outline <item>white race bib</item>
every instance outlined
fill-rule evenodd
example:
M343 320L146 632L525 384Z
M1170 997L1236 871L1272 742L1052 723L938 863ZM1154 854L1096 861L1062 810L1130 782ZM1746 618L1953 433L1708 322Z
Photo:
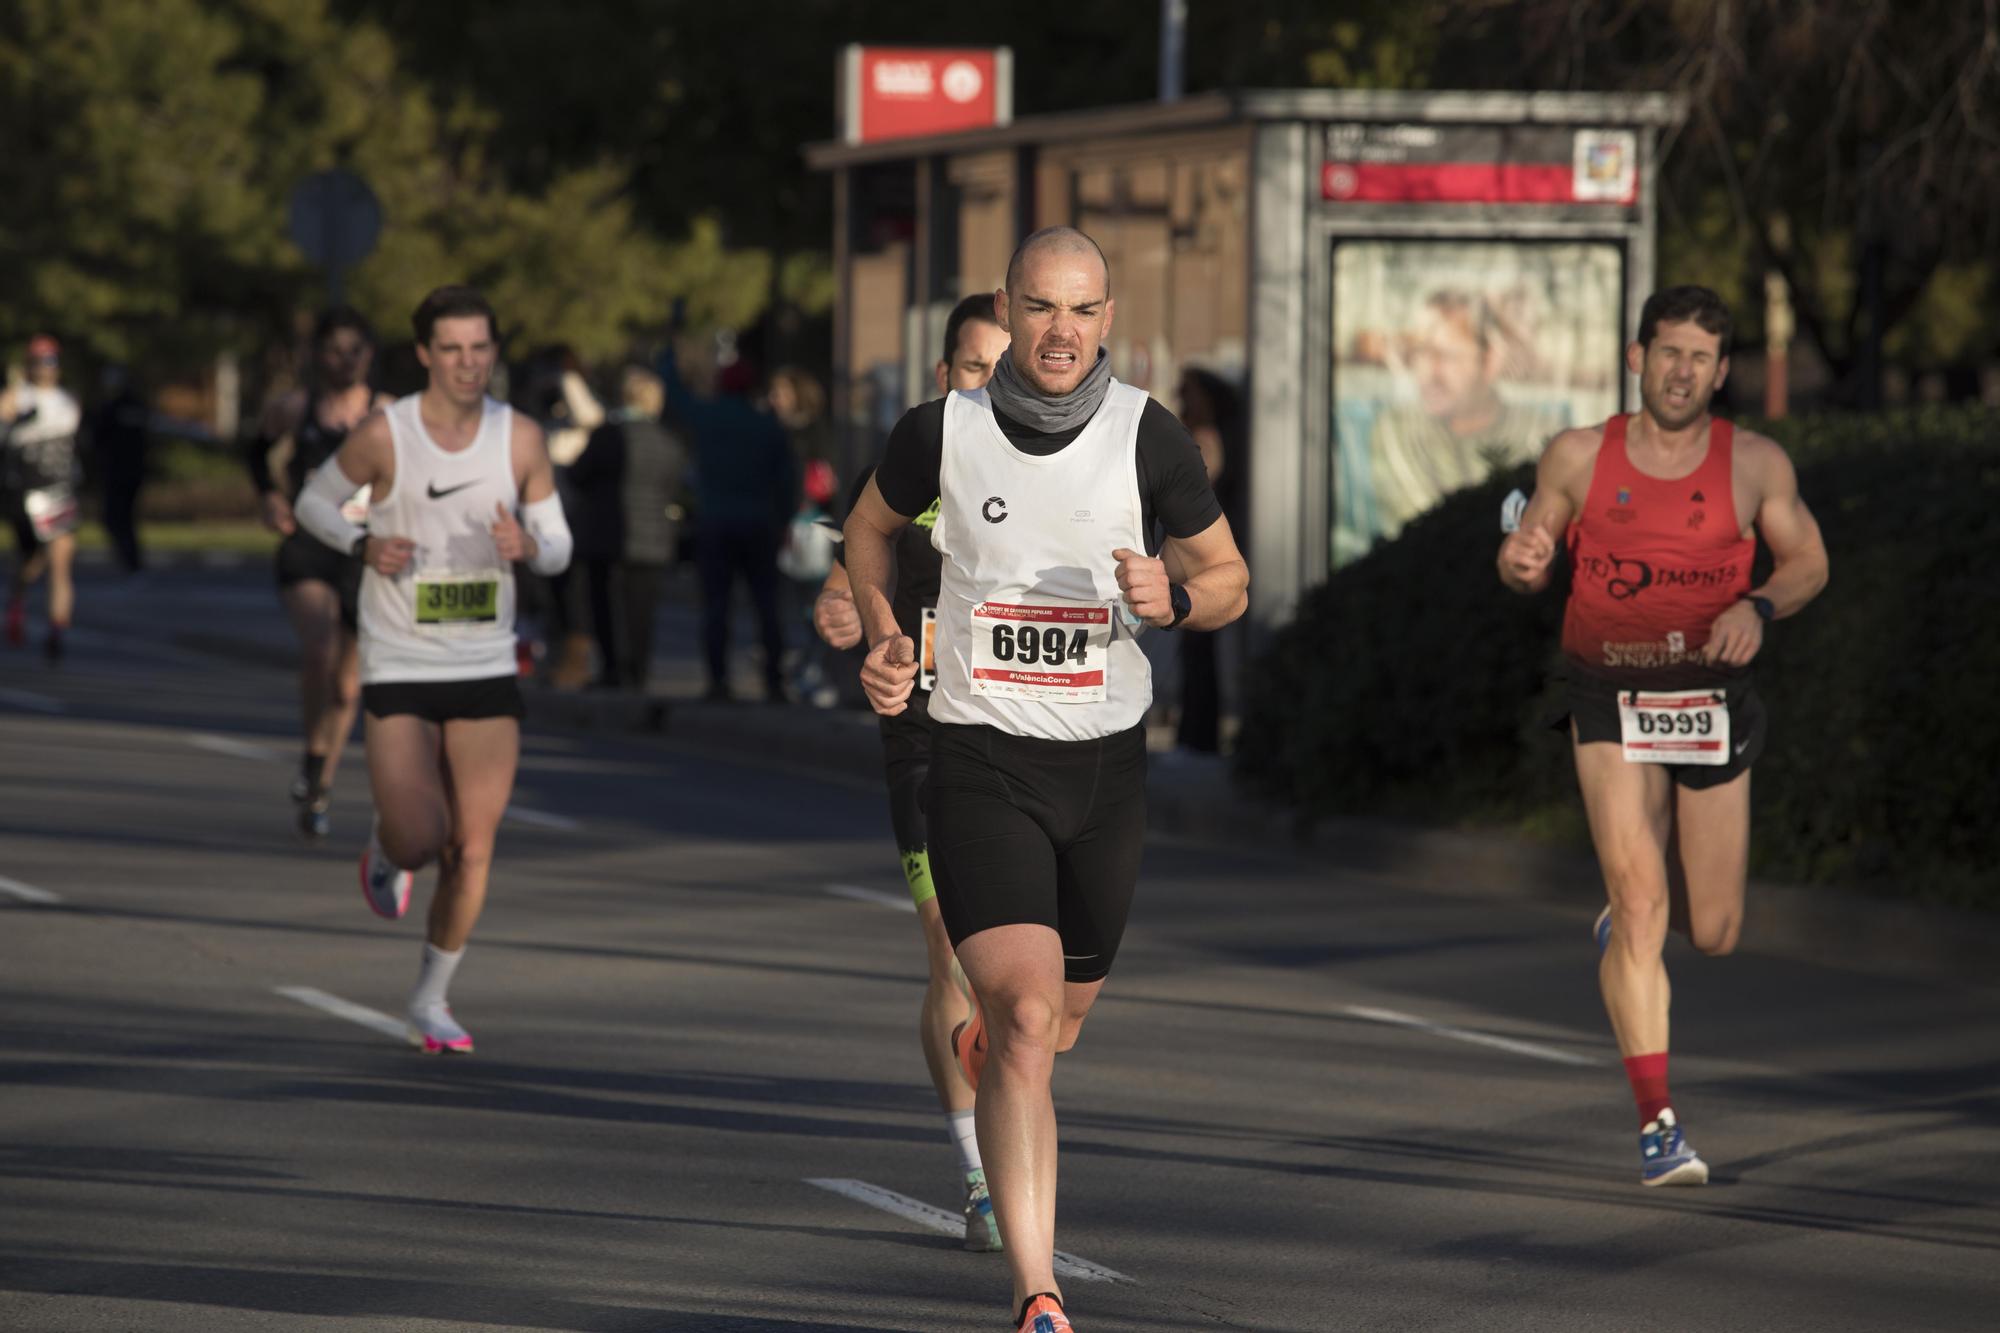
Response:
M1723 689L1699 691L1620 691L1618 697L1624 758L1629 762L1718 765L1729 763L1729 718Z
M1034 603L980 603L971 610L971 689L973 694L1054 703L1099 703L1106 699L1113 616L1109 605L1046 600Z

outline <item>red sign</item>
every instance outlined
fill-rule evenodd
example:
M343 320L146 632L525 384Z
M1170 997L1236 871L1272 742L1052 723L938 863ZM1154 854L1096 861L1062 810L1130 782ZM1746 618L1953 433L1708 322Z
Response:
M1011 123L1011 51L1007 47L963 50L848 46L843 53L841 85L844 141L858 143L943 134Z

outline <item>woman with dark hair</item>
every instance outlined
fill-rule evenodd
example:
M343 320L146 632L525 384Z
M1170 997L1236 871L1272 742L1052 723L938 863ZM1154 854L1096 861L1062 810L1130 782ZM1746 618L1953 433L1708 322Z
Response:
M1190 366L1183 371L1179 384L1180 418L1199 448L1211 487L1241 545L1248 545L1239 500L1244 479L1245 427L1241 394L1228 380L1210 371ZM1181 635L1182 703L1176 738L1182 748L1199 753L1217 753L1220 748L1221 695L1217 632L1187 631Z
M264 524L285 537L277 552L276 573L281 598L300 643L300 689L304 748L300 770L290 789L302 835L317 841L330 833L329 803L332 781L357 712L359 684L357 609L362 566L357 557L331 550L297 526L292 507L314 472L336 453L349 432L385 400L368 383L376 339L364 317L342 305L323 312L314 326L305 383L267 406L245 462L260 494ZM369 495L365 488L349 498L345 507L350 522L365 522Z

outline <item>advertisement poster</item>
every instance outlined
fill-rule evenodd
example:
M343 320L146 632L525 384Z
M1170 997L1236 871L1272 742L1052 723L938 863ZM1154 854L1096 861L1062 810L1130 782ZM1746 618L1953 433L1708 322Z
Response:
M1623 316L1622 252L1609 242L1545 243L1518 241L1358 240L1336 242L1333 266L1333 437L1331 562L1335 567L1358 557L1452 492L1479 483L1496 470L1538 458L1547 441L1564 428L1601 421L1621 409Z

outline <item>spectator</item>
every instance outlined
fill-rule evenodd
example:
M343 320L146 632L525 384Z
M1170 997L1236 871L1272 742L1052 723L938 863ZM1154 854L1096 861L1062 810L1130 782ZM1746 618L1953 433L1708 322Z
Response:
M533 352L516 371L513 405L542 425L556 471L557 485L572 532L580 530L570 487L569 466L585 447L590 431L603 422L605 413L585 382L580 361L568 346L556 345ZM543 640L549 660L544 679L558 689L579 689L591 679L592 638L586 585L580 562L575 561L551 579L517 570L526 605L539 613ZM521 655L532 659L531 649Z
M714 395L696 393L683 377L672 346L661 356L660 369L671 412L687 429L695 461L696 547L703 599L703 626L709 700L726 701L732 697L728 673L731 597L738 575L748 585L760 626L766 696L773 702L784 702L784 637L780 618L777 558L798 501L798 481L790 444L782 424L755 404L756 372L744 357L720 367Z
M688 463L685 445L661 423L665 392L658 375L634 365L622 372L620 409L593 432L568 472L577 508L577 554L586 566L592 622L599 651L598 685L609 688L644 689L649 674L655 609L662 578L675 556L678 540L679 497Z
M102 488L102 520L123 569L134 575L143 569L144 561L137 530L137 503L145 475L150 412L124 367L108 365L100 376L103 399L89 418L88 432L91 452Z
M1230 382L1211 371L1190 367L1183 372L1179 383L1180 417L1201 451L1208 479L1240 546L1248 544L1240 519L1247 443L1241 396ZM1218 632L1188 631L1180 636L1182 701L1176 740L1182 748L1199 753L1216 753L1220 750L1221 683L1218 659Z

